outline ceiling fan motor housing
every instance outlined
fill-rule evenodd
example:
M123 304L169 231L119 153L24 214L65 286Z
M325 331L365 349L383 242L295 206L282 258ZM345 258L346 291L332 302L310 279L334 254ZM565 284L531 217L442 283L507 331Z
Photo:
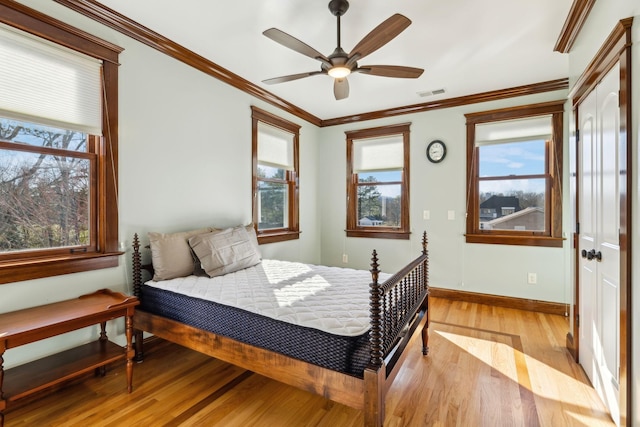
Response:
M344 15L347 11L349 7L349 4L347 0L331 0L328 5L329 9L334 16L340 16Z

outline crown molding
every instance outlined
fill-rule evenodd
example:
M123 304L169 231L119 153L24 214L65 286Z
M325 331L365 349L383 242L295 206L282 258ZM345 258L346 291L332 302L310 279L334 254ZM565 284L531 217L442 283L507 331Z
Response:
M478 103L547 92L568 89L569 85L568 77L560 79L503 89L436 101L377 111L331 119L326 120L322 120L321 126L324 127L395 116L405 114L409 114L445 108L449 108Z
M140 42L201 71L236 88L313 124L319 126L321 122L319 118L279 97L265 90L228 70L158 33L107 7L94 0L54 0L54 1Z
M574 0L569 12L553 50L561 53L569 53L581 30L596 0Z

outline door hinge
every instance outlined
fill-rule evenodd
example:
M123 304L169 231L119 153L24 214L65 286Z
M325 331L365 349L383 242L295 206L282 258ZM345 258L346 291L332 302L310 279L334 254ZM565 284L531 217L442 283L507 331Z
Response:
M577 313L575 319L576 325L579 329L580 325L580 315L578 314Z
M578 221L576 224L576 234L580 234L580 224Z
M579 139L580 132L578 128L575 132L576 143L577 142L579 142L580 138Z

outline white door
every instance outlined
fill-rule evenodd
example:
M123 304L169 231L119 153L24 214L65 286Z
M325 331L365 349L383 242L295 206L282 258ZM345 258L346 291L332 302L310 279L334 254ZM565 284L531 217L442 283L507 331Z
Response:
M619 424L619 298L620 258L619 241L620 197L619 184L620 180L619 155L620 128L619 123L619 67L615 66L579 106L578 113L580 132L580 234L580 349L579 360L600 396L610 410L613 420Z

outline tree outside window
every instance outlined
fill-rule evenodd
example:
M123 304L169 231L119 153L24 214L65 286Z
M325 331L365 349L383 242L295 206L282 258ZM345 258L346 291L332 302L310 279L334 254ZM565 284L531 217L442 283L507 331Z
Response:
M88 152L88 136L83 133L18 121L0 117L0 194L0 253L70 247L88 247L91 243L90 234L92 227L91 208L95 196L89 184L96 155Z

